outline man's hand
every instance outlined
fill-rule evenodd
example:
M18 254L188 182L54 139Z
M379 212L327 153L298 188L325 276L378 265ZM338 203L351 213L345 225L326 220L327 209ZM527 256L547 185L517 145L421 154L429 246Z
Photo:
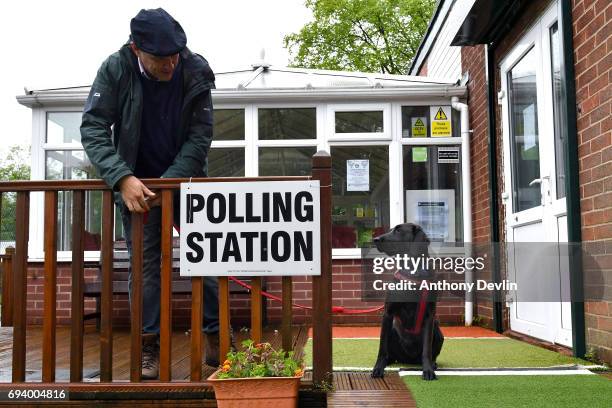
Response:
M123 178L119 181L119 187L123 200L129 211L140 213L146 212L150 210L150 204L159 205L156 194L149 190L139 179L131 175Z

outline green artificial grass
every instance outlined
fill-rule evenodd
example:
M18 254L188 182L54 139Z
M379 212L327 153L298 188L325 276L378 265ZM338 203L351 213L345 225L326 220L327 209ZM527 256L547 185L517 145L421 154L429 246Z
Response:
M445 339L442 351L437 360L439 368L447 368L472 367L476 368L509 367L544 367L571 364L577 364L590 365L587 361L567 356L516 340L507 338L501 339L450 339ZM333 339L333 367L373 367L378 353L379 339ZM305 365L312 366L312 342L309 338L305 348ZM395 364L390 367L406 367L406 364Z
M562 376L439 376L437 381L424 381L418 376L406 376L402 378L411 390L419 408L439 408L450 407L454 408L493 407L497 408L512 407L562 408L571 407L609 407L612 400L612 381L599 375L564 375Z

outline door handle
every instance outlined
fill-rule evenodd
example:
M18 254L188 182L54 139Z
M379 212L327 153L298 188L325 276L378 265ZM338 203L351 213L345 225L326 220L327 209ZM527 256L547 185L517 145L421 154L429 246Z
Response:
M549 180L550 178L550 176L542 176L541 178L537 178L533 180L529 183L529 186L532 186L536 184L541 184L544 179Z
M542 178L537 178L533 180L529 183L529 185L530 187L536 184L541 184L542 180Z

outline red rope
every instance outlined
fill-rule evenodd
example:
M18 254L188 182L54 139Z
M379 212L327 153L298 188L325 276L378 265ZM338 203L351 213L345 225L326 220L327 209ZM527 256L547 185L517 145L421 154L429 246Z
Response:
M374 312L382 310L384 307L384 305L378 307L367 309L347 309L341 306L332 306L332 313L341 314L365 314ZM252 290L252 286L232 276L229 276L229 279L246 288L249 290ZM261 293L264 297L281 302L282 302L282 298L271 294L262 290ZM306 310L312 310L312 307L296 304L298 303L291 303L294 307ZM180 234L180 226L174 223L174 226ZM147 213L145 215L144 223L146 223L147 217L146 219Z
M384 305L378 307L367 309L348 309L341 306L332 306L332 313L341 314L363 314L370 313L382 310L384 307ZM252 286L232 276L230 276L229 279L246 288L252 290ZM277 301L282 301L282 298L271 294L267 292L262 290L261 293L263 296ZM312 310L312 307L302 305L295 303L291 303L294 307L306 310Z

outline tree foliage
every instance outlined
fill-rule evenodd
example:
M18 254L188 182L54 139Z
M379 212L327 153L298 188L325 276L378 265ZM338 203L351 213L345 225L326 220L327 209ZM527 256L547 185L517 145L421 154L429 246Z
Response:
M11 146L6 156L0 158L0 181L25 180L30 180L30 150L29 146ZM0 222L0 241L5 241L10 242L14 240L15 234L15 223L16 197L14 193L2 193L2 202ZM0 249L3 249L3 245L0 245Z
M425 32L435 5L435 0L306 0L305 4L313 13L314 21L307 24L298 32L285 36L284 45L291 54L290 66L307 68L399 74L407 74L420 42Z
M10 147L8 152L5 157L0 157L0 181L23 180L30 180L30 146L25 146L15 145Z

